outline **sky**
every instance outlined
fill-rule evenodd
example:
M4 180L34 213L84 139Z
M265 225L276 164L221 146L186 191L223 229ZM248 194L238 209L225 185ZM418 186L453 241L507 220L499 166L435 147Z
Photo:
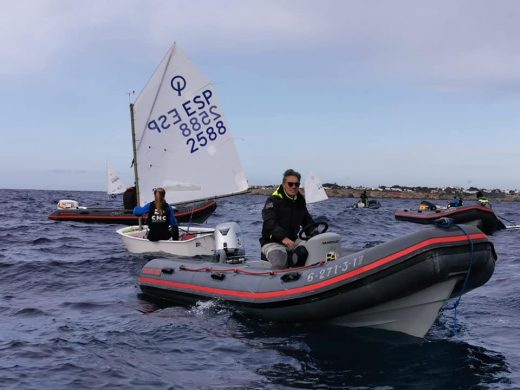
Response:
M324 182L363 186L400 185L451 186L520 189L520 1L401 0L387 1L320 0L206 1L199 0L141 1L126 0L54 1L0 1L0 137L0 188L105 190L106 160L110 160L126 183L133 182L130 164L132 158L128 90L140 91L174 40L214 84L251 185L277 183L285 168L295 168L305 176L313 171Z

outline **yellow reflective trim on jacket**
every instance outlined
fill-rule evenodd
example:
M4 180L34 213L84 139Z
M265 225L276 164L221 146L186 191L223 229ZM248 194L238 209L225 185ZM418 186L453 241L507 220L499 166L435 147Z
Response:
M272 195L280 198L281 199L283 199L283 195L279 192L280 187L277 187L275 191L272 194Z
M279 190L281 189L279 188L283 188L283 186L279 186L273 193L272 196L275 196L281 198L279 199L283 199L283 196ZM283 190L286 196L289 200L296 201L298 197L298 194L293 197L291 197Z

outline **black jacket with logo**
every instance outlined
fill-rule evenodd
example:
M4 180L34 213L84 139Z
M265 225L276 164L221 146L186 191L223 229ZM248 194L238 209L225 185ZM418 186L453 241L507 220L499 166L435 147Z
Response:
M150 230L151 231L161 233L168 234L169 230L169 227L171 223L170 218L170 209L168 204L164 204L162 208L162 213L159 213L159 210L156 208L155 201L150 202L150 209L148 213L147 224Z
M314 222L307 209L305 198L299 192L294 200L290 198L286 195L281 184L267 200L262 211L263 224L260 242L262 246L272 242L281 243L283 239L287 237L294 241L297 237L300 228L308 225Z

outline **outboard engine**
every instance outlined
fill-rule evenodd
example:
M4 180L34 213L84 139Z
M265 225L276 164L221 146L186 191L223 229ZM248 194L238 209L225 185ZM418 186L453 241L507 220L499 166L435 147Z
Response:
M217 262L228 263L241 263L245 261L245 250L241 238L241 230L238 224L234 222L228 222L226 223L222 223L216 226L214 234L215 242L215 254Z
M303 245L307 249L308 255L305 265L313 264L321 260L328 261L332 261L341 257L341 250L340 235L336 233L327 232L325 233L319 234L307 240Z
M57 205L57 209L80 209L79 204L78 202L74 200L65 199L63 200L59 200L58 204Z

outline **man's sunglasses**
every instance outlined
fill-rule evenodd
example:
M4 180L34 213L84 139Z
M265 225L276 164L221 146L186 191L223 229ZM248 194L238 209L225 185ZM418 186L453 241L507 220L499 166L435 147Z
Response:
M286 182L286 184L290 187L298 187L300 186L300 182Z

